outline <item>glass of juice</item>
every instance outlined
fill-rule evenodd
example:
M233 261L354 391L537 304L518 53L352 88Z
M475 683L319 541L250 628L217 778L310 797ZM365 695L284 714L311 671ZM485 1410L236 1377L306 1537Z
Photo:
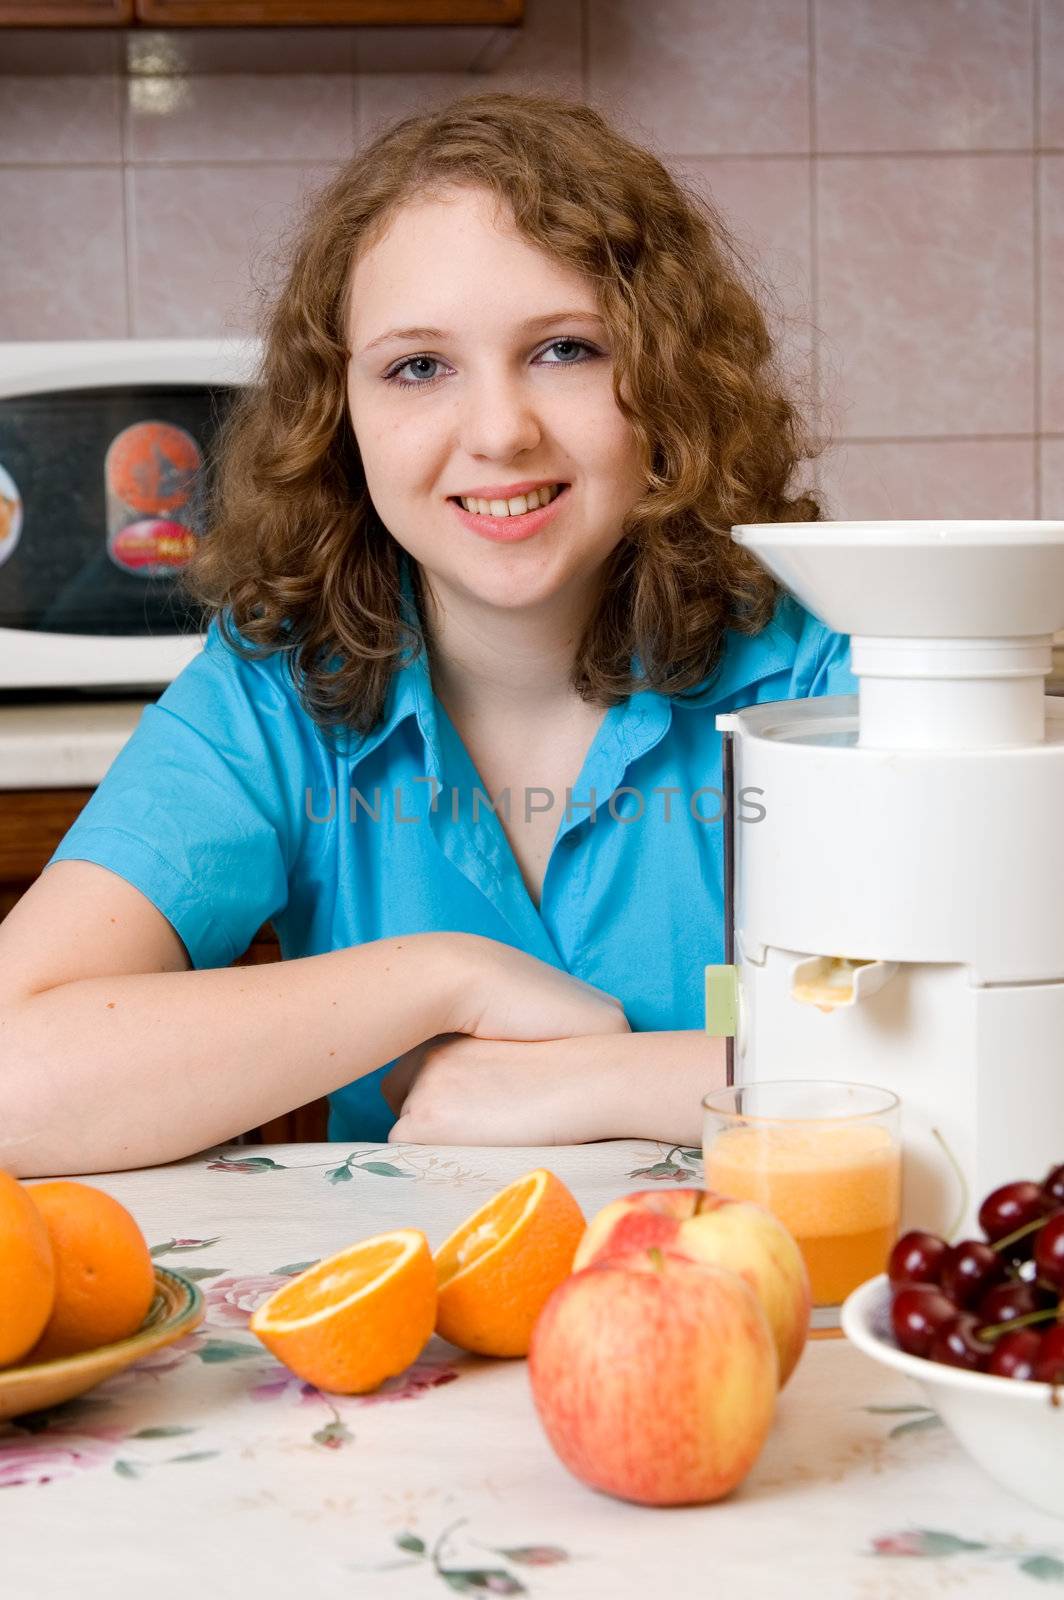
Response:
M832 1081L776 1080L733 1086L703 1097L705 1187L735 1199L755 1201L773 1212L794 1236L806 1261L811 1283L813 1329L838 1328L841 1301L858 1285L884 1270L899 1227L901 1172L899 1099L892 1091L868 1085Z

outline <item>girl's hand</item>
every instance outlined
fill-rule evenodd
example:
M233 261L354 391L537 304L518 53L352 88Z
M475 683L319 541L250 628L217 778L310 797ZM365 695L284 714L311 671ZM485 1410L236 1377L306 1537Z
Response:
M570 1058L575 1046L565 1039L534 1042L483 1039L460 1035L438 1036L406 1053L381 1083L382 1093L399 1115L389 1134L389 1142L449 1145L545 1145L581 1142L599 1135L589 1119L596 1109L584 1075Z
M504 943L476 935L456 935L461 942L459 959L463 964L463 974L446 1031L488 1039L516 1041L562 1039L584 1034L627 1033L631 1031L619 1000L588 983Z
M459 1034L439 1034L413 1047L395 1060L391 1070L380 1081L381 1092L391 1110L397 1117L401 1114L404 1102L431 1049L446 1040L466 1037Z

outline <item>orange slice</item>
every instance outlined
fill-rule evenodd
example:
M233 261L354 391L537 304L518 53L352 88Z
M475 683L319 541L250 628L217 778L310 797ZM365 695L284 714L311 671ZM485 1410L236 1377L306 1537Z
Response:
M272 1353L294 1373L319 1388L339 1393L365 1393L404 1370L421 1352L433 1332L436 1306L436 1279L428 1241L420 1230L404 1229L368 1238L316 1264L279 1288L250 1316L249 1327Z
M505 1357L526 1356L536 1318L555 1287L569 1275L576 1249L585 1229L585 1218L569 1189L551 1172L538 1168L497 1193L442 1244L435 1254L438 1294L436 1329L441 1336L461 1348L481 1354Z

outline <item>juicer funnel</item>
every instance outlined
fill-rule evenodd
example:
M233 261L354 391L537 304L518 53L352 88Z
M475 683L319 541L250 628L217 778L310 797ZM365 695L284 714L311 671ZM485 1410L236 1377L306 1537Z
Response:
M731 537L753 554L807 608L836 632L862 636L923 639L1039 638L1064 628L1064 521L999 519L971 521L970 520L854 521L737 525Z
M974 520L871 521L736 525L732 539L751 552L804 606L836 632L851 635L851 666L860 683L859 745L873 749L990 749L1041 744L1045 738L1045 680L1052 666L1052 634L1064 626L1064 521Z

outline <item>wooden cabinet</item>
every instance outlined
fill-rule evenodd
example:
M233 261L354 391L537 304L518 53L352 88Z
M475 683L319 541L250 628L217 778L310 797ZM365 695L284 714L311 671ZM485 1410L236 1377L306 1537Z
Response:
M180 27L359 26L515 25L522 20L525 0L0 0L0 26L39 27L122 26Z
M524 0L133 0L137 21L155 26L256 26L359 25L506 24L519 21Z
M134 20L134 0L0 0L0 26L44 27L126 26Z
M0 0L0 72L20 76L117 72L129 78L232 74L472 72L483 75L495 70L519 40L526 0Z
M40 872L91 795L91 788L58 790L0 791L0 921L5 917ZM324 1140L327 1136L328 1100L323 1098L292 1111L242 1135L238 1143L275 1143ZM275 932L269 923L259 929L247 951L233 965L261 964L281 959Z

